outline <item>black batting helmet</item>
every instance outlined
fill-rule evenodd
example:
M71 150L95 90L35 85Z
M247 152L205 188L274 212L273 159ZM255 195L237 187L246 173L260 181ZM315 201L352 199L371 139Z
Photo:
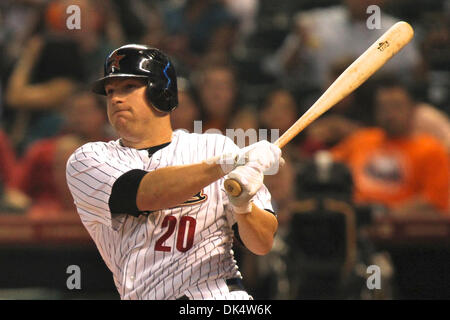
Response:
M99 94L106 95L105 88L105 81L110 78L138 78L147 79L147 98L158 111L169 112L177 107L178 101L177 79L175 70L173 65L167 56L159 50L145 45L129 44L118 48L113 51L107 56L104 66L104 76L93 84L92 91Z

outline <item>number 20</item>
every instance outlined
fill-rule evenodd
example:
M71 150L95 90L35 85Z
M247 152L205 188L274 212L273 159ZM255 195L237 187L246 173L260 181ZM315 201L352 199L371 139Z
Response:
M181 252L185 252L189 250L193 245L196 224L196 220L192 217L188 216L183 216L180 220L179 228L177 234L176 242L176 246L177 250ZM172 216L166 216L162 223L162 228L168 227L167 231L156 241L155 246L155 251L160 251L167 252L171 251L171 247L162 244L171 236L175 229L177 222L176 217ZM187 235L186 244L184 244L185 235L186 231L186 226L189 221L189 225Z

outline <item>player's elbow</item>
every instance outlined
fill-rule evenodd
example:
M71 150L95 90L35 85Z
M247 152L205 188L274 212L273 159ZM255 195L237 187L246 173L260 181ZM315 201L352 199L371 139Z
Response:
M258 243L258 245L255 245L250 248L248 248L250 251L256 255L263 256L268 254L271 250L273 246L273 239L270 239L270 240Z
M260 251L252 252L256 255L260 256L264 256L268 254L271 250L271 246L270 248L264 249Z
M255 228L255 227L246 228L245 221L241 220L241 224L239 226L239 233L242 240L246 247L254 254L262 256L268 254L272 250L274 239L278 226L278 222L274 215L266 211L262 210L258 213L264 214L266 212L265 219L262 224ZM258 217L262 217L259 214Z
M250 251L256 255L263 256L267 254L272 250L274 239L274 233L269 232L271 233L260 233L257 237L253 237L244 239L241 234L241 239L243 240L244 244Z

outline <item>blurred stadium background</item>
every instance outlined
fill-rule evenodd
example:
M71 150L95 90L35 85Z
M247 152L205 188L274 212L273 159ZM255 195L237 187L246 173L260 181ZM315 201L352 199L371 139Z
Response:
M77 147L87 142L117 138L107 123L104 101L90 94L88 84L102 74L103 59L112 49L126 43L142 43L160 48L173 58L179 78L180 106L173 113L173 127L193 131L193 120L202 120L202 129L279 129L281 134L309 107L341 72L393 23L400 20L408 21L415 29L414 41L364 85L303 132L282 151L287 163L277 176L268 176L265 182L272 194L280 225L272 252L264 257L254 256L237 244L234 249L246 286L255 299L450 299L450 251L449 172L450 128L448 117L450 102L450 0L212 0L1 0L0 7L0 299L119 299L112 277L77 215L65 183L65 164L68 157ZM361 152L376 139L363 140L369 137L384 137L376 153L370 154L362 168L349 154ZM80 266L82 288L69 290L67 268L72 265ZM368 289L369 265L377 265L381 271L381 289ZM68 29L66 22L74 14L66 9L77 4L81 14L81 29ZM378 18L366 9L373 4L381 8L379 29L368 28L367 19ZM380 118L380 110L386 111L391 117Z

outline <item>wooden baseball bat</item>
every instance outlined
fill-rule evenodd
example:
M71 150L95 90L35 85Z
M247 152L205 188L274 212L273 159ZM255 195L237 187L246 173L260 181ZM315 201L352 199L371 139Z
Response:
M407 22L401 21L393 25L344 71L330 86L314 104L274 143L281 148L284 146L305 128L320 116L356 89L363 83L406 45L410 42L414 34L412 27ZM241 192L241 187L237 181L228 178L224 183L225 189L228 193L234 196L238 196Z

